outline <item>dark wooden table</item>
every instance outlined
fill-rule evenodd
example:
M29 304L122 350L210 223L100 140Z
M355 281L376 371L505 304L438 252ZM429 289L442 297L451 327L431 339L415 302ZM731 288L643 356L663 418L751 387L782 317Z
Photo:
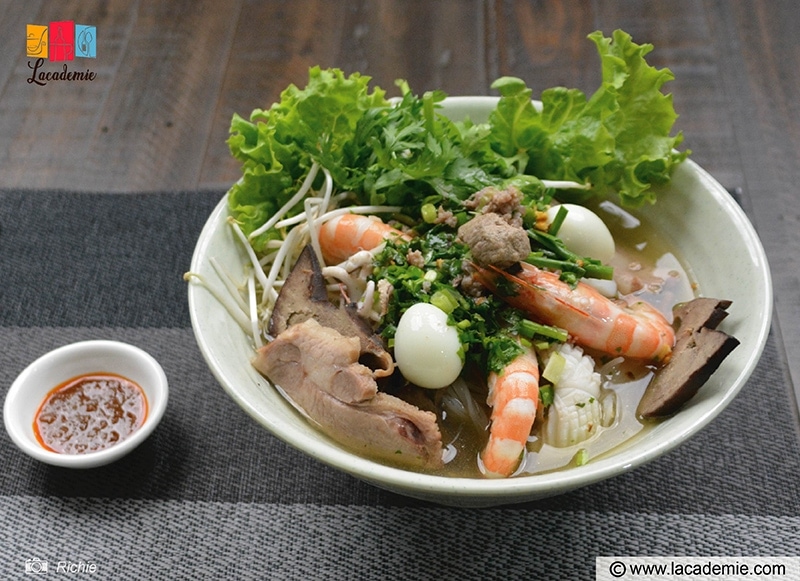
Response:
M800 136L800 56L796 36L800 14L794 1L680 1L672 2L441 0L343 2L303 0L258 2L242 0L102 2L91 0L55 1L0 2L0 186L8 188L55 189L109 192L224 189L240 175L225 143L232 114L271 104L289 83L304 84L310 65L337 66L348 72L360 71L391 92L396 78L407 79L416 92L439 88L452 95L491 95L490 82L502 75L522 76L535 91L559 84L593 92L599 77L597 54L585 35L594 30L625 29L638 42L655 44L650 62L671 68L677 78L668 85L680 116L677 124L693 157L726 187L741 190L744 205L762 238L775 276L775 330L781 335L794 385L800 385L800 198L797 194ZM97 26L97 58L75 60L72 69L96 72L93 81L52 81L43 87L27 81L32 74L22 41L27 24L69 19Z

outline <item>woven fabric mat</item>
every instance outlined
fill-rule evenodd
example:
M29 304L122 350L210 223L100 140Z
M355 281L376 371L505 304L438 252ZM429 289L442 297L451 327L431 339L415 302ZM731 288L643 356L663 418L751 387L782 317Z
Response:
M3 430L0 446L0 577L23 576L26 559L48 560L51 572L58 562L95 564L100 578L436 579L499 578L592 579L598 555L800 555L800 458L796 404L775 337L771 335L757 370L735 401L706 429L667 456L615 478L552 499L492 509L470 510L441 507L395 495L344 475L295 451L257 425L223 391L205 365L191 331L184 280L199 232L222 192L198 192L113 195L0 191L0 395L4 396L13 379L36 357L58 346L79 340L103 338L121 340L143 347L162 363L171 384L170 404L161 425L139 449L111 466L78 472L44 465L20 453Z

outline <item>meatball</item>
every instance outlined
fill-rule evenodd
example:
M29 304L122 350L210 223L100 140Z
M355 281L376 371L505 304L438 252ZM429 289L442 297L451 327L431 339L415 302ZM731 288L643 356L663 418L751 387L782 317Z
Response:
M527 233L520 227L511 225L498 214L489 212L479 215L460 227L458 231L458 237L469 246L474 260L479 266L486 266L493 265L499 268L506 268L526 258L531 251L530 243Z

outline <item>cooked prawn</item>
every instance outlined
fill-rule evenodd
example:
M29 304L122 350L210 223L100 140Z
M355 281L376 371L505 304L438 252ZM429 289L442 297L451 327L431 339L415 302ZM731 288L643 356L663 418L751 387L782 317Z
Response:
M389 238L398 237L406 240L411 239L408 235L374 217L355 214L344 214L335 217L323 224L319 232L319 244L325 260L327 264L337 264L345 260L360 250L372 250Z
M489 392L486 402L492 409L488 443L480 456L485 475L492 477L508 477L516 470L522 459L526 444L536 417L539 398L539 368L536 355L531 347L523 347L524 352L513 360L499 373L491 372L488 379Z
M521 263L522 270L515 275L493 267L487 269L477 268L477 279L509 304L533 316L540 322L565 329L578 344L612 355L659 362L665 361L670 357L675 339L674 330L665 317L654 307L642 300L627 299L621 304L605 297L591 286L581 282L574 288L560 280L558 274L542 270L526 263ZM511 284L511 288L497 283L500 276Z

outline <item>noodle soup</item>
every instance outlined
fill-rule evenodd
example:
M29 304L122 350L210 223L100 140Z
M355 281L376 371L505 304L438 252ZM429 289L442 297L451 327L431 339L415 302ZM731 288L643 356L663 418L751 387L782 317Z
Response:
M547 412L540 411L528 442L525 457L515 475L520 476L555 471L588 462L611 452L654 424L637 416L636 410L643 393L656 370L653 366L630 360L613 359L606 355L588 350L596 361L596 370L602 378L601 397L603 420L586 440L567 446L557 446L546 439ZM655 306L671 321L673 305L693 299L698 289L688 268L651 225L610 202L590 206L608 226L616 243L616 252L610 263L614 268L620 292L633 293ZM485 380L476 371L467 373L449 389L433 394L416 393L405 397L436 412L443 431L446 465L435 473L452 477L483 477L476 459L486 445L491 408L486 405L487 388Z

